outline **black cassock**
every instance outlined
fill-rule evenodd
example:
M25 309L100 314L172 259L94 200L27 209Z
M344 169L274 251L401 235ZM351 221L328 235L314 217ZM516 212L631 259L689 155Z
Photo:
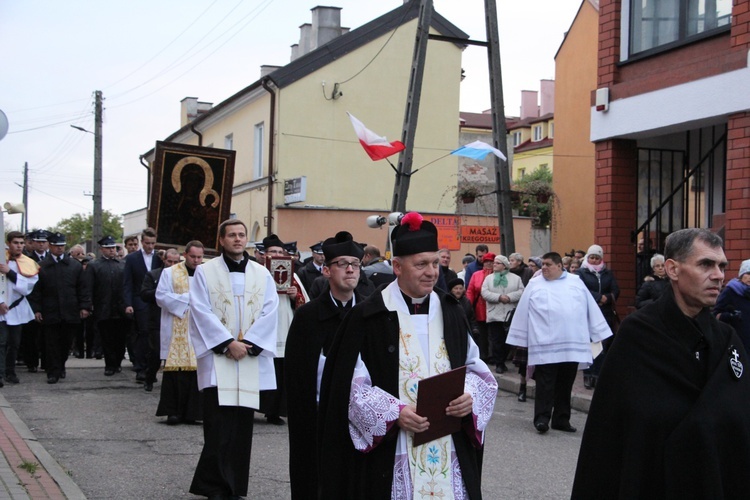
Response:
M285 376L287 392L287 404L289 435L289 463L292 498L296 500L308 498L317 498L318 480L318 472L317 421L318 407L316 398L318 365L322 349L331 343L344 315L343 311L335 304L327 292L299 308L296 312L288 333L285 352ZM361 299L355 294L355 302Z
M656 302L628 316L623 322L605 361L592 402L583 437L572 494L573 499L662 498L749 498L750 488L750 361L740 340L729 326L721 324L705 309L694 320L683 314L677 306L670 286ZM696 351L700 352L702 362L696 358Z

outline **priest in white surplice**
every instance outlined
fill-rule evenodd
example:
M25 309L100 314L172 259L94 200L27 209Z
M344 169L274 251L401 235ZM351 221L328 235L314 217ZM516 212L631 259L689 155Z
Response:
M219 241L223 255L198 267L190 291L190 334L197 360L199 389L203 392L204 446L190 489L191 493L204 496L246 496L247 492L254 412L258 407L260 390L276 389L273 361L277 340L277 319L278 297L272 277L265 268L250 260L245 250L247 239L246 225L237 219L229 219L219 226Z
M188 329L189 321L189 290L194 281L194 275L197 268L202 262L204 254L204 246L200 241L194 240L186 244L183 261L169 267L169 262L176 250L169 250L164 260L165 267L161 272L155 292L155 300L160 309L160 330L159 359L164 360L164 364L159 404L155 416L168 416L166 424L192 423L202 419L201 399L197 381L197 362Z

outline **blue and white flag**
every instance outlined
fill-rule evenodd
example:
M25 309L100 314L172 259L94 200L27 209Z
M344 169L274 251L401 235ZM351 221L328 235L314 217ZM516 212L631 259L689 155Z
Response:
M484 160L489 153L492 153L503 160L507 159L500 150L497 149L488 144L481 141L476 141L463 146L449 153L452 155L467 157L478 160Z

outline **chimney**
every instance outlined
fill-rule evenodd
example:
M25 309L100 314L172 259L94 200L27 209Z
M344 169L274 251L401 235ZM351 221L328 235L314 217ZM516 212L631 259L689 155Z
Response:
M312 9L312 22L311 45L310 50L313 50L327 43L341 35L341 8L337 7L317 6Z
M181 102L181 106L180 127L184 126L193 120L197 117L198 102L198 98L192 97L185 97Z
M554 104L555 84L554 80L545 79L540 81L541 94L540 111L540 116L554 113Z
M272 73L276 70L280 68L282 66L268 65L261 65L261 71L260 78L262 78Z
M291 45L291 53L290 62L293 61L299 57L300 53L300 47L298 43L296 44Z
M300 32L300 40L298 46L298 52L297 56L300 57L311 51L311 47L312 25L309 23L305 23L299 26Z
M182 127L193 121L204 113L212 109L212 103L206 102L199 102L197 97L186 97L181 102L181 106L180 127Z
M539 116L539 107L537 103L538 99L538 91L522 90L522 99L520 113L520 119L535 118Z

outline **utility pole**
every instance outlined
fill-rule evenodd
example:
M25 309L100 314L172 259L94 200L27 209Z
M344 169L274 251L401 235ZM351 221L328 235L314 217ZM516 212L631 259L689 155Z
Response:
M21 229L25 236L28 231L27 217L28 211L28 162L25 162L24 166L23 187L23 191L22 200L24 207L24 211L22 214Z
M497 15L496 0L485 0L485 6L486 28L491 100L491 110L493 126L493 146L501 151L506 158L508 158L507 143L507 133L504 110L504 104ZM511 189L509 167L508 162L493 155L495 162L495 181L496 179L498 221L501 233L501 251L503 255L509 255L515 251L513 220L510 193Z
M419 17L408 91L405 115L401 140L406 148L400 153L395 182L392 205L392 212L405 212L412 167L414 142L421 97L421 92L431 20L433 9L433 0L420 0Z
M102 99L102 91L95 91L95 124L94 175L93 198L93 216L92 239L92 247L98 254L97 243L103 236L102 231L102 116L103 112Z

